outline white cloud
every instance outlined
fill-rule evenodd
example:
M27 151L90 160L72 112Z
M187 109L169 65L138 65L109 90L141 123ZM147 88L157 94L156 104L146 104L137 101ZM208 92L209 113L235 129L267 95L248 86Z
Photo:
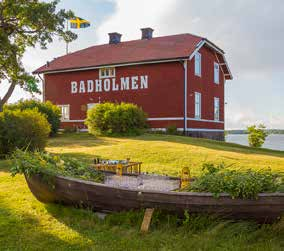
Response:
M283 128L284 122L284 117L279 114L273 115L275 114L269 114L268 116L264 116L260 113L253 109L248 108L244 110L242 110L240 106L236 108L230 109L226 112L226 129L243 129L247 127L248 126L255 124L264 124L267 128L272 129L279 129Z
M250 124L264 122L269 128L284 128L284 116L283 112L284 102L283 96L284 90L283 82L284 54L283 48L284 40L283 26L284 20L284 4L282 0L267 1L263 0L240 0L236 1L218 0L203 1L183 0L106 0L115 6L111 12L104 16L98 22L97 18L99 14L97 6L103 1L91 0L95 3L90 5L89 10L82 6L80 15L90 19L94 25L89 31L79 31L79 40L71 44L71 51L93 45L108 42L108 32L118 32L122 34L122 41L140 39L141 35L140 27L153 27L155 36L183 33L194 33L206 37L221 47L225 51L235 79L227 82L226 87L226 127L231 129L236 128L243 128ZM58 41L49 46L48 51L36 50L30 50L25 56L25 64L28 70L32 70L49 60L64 53L65 47ZM25 94L18 89L10 101L14 101ZM69 0L62 3L62 7L68 9Z
M97 30L99 43L108 43L108 32L118 32L122 34L122 41L137 39L141 39L141 33L140 28L149 27L155 29L154 34L155 36L162 35L161 30L162 32L161 26L164 26L159 21L162 15L166 12L173 8L175 1L173 0L145 0L141 1L125 0L119 0L115 1L116 5L116 9L115 13L108 18Z

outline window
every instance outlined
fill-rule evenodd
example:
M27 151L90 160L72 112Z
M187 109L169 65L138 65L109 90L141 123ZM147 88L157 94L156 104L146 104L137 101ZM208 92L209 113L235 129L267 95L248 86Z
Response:
M201 76L201 54L197 52L195 55L195 75L200 76Z
M91 109L97 105L97 103L91 103L87 104L87 110Z
M106 78L115 77L115 68L111 67L112 68L103 68L99 69L99 77L102 78Z
M219 84L219 64L215 62L214 63L214 83Z
M219 121L220 117L220 103L219 98L214 97L214 120Z
M59 105L59 107L61 110L61 120L64 121L65 121L70 119L70 106L68 105Z
M201 119L201 93L195 92L195 118L197 119Z

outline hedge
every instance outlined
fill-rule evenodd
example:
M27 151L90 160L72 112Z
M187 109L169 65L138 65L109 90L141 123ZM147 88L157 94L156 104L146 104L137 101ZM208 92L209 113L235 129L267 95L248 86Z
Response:
M50 136L54 136L57 133L60 126L61 111L60 108L50 102L51 101L42 102L32 99L30 100L22 100L14 104L6 105L5 104L4 110L21 110L32 109L37 108L39 112L46 116L46 117L48 121L51 126L51 129Z
M85 123L88 127L90 133L94 134L117 135L136 135L142 133L146 127L146 115L143 110L134 104L128 103L111 103L107 102L105 103L99 104L94 107L88 111L87 118Z
M23 110L25 111L17 110L6 110L0 113L0 156L6 155L11 153L18 148L31 151L38 150L42 150L45 148L50 131L50 125L44 115L43 115L36 110Z

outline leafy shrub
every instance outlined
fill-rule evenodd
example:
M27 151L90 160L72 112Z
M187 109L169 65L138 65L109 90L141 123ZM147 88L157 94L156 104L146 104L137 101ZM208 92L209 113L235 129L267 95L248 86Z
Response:
M265 126L261 124L257 127L258 126L254 125L247 127L248 134L248 138L249 144L251 147L256 147L258 148L262 146L265 141L265 140L268 135L266 131L265 133Z
M51 129L50 136L54 136L57 133L60 126L61 111L60 108L53 104L49 101L45 102L41 102L36 100L30 99L32 100L26 100L24 101L22 100L17 103L8 105L5 106L5 109L11 110L15 110L38 109L39 112L45 115L48 121L51 126Z
M14 177L17 174L24 174L28 176L41 173L51 176L58 175L69 176L97 182L101 182L105 179L103 173L96 171L94 168L90 167L85 163L79 161L73 158L63 157L57 156L59 155L54 155L44 152L37 151L33 152L24 151L17 148L13 154L13 164L11 168L11 172Z
M277 191L281 184L281 176L278 174L272 173L270 169L257 171L251 170L240 171L227 169L223 164L215 165L211 163L205 163L203 166L203 170L204 172L199 178L192 182L191 186L187 189L190 191L199 192L210 192L214 194L214 196L218 197L220 193L226 193L230 194L232 198L254 199L257 198L258 193L265 192L273 192Z
M177 127L176 125L170 125L166 127L166 133L172 135L177 135L178 134Z
M25 111L16 110L14 111L6 110L0 114L0 154L4 155L12 153L16 148L23 148L32 151L36 149L43 150L47 142L48 136L50 132L50 126L45 117L41 114L35 110L23 110Z
M97 105L88 111L87 119L85 123L88 127L90 133L94 134L98 133L108 135L123 135L140 134L146 127L146 115L141 108L136 105L128 103L119 103L121 104L113 103L103 103Z

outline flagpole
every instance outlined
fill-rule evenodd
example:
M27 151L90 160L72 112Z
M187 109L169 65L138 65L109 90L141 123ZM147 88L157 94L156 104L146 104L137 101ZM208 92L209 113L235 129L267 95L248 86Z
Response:
M68 41L66 41L66 54L68 54L68 45L69 45ZM66 21L66 31L68 31L68 18Z

